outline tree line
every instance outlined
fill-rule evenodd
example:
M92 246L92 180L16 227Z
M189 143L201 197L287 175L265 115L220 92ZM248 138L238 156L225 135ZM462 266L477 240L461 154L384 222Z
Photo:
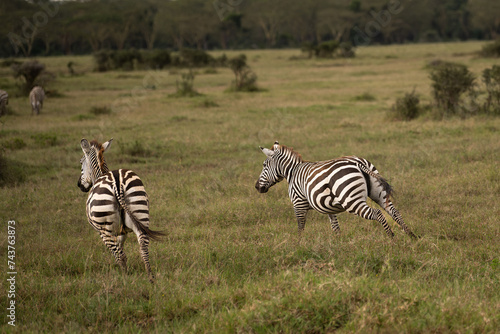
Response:
M105 49L162 49L179 50L183 48L212 49L276 48L299 47L309 43L318 44L326 41L349 42L356 46L360 45L464 40L473 39L494 39L500 36L500 2L487 0L418 0L320 0L312 1L290 0L179 0L175 1L157 0L89 0L85 1L11 0L1 0L0 8L0 57L72 54L86 54Z

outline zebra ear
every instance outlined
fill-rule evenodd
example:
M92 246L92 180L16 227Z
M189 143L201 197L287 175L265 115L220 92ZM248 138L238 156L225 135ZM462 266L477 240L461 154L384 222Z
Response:
M88 153L89 149L90 149L90 145L87 139L82 139L81 142L81 147L84 153Z
M276 151L279 147L279 142L277 141L276 140L273 146L273 149Z
M260 148L265 155L269 157L271 157L274 153L273 151L266 148L260 147Z
M110 139L110 140L102 144L103 150L104 153L107 149L109 149L110 146L112 141L113 141L113 138Z

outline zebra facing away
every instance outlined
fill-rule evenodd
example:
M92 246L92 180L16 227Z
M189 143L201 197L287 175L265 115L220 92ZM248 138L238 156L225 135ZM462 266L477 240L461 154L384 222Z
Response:
M85 139L81 139L81 145L84 155L81 159L81 173L77 186L84 192L89 192L86 204L86 213L88 221L100 234L103 241L113 254L116 261L126 273L127 269L126 263L127 259L123 249L123 245L129 232L135 232L140 248L140 253L150 280L153 284L154 278L149 261L148 247L150 239L159 239L165 233L149 230L149 200L141 179L132 170L122 169L109 171L106 163L103 154L110 146L112 139L102 144L95 141L89 142Z
M369 207L366 202L368 196L384 209L401 227L407 234L414 238L417 238L406 225L401 216L390 200L391 188L387 181L381 177L375 166L366 160L355 156L348 156L326 161L314 162L308 162L303 160L300 154L285 146L281 145L276 141L271 149L259 147L267 157L263 165L263 169L255 186L260 193L266 193L270 187L284 179L289 183L288 192L293 205L298 224L299 234L305 228L307 210L314 209L321 213L328 214L332 229L338 233L340 230L336 214L346 211L370 220L377 220L383 227L388 236L392 239L394 235L385 218L380 210Z
M45 98L45 93L41 86L35 86L31 91L29 95L30 102L32 109L32 114L39 115L40 112L43 106L43 102Z
M6 114L6 107L8 104L8 93L5 91L4 90L0 90L0 116L1 116Z

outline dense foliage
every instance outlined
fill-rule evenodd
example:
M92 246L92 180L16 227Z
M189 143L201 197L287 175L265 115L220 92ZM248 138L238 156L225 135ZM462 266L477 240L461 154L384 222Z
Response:
M242 1L217 0L211 1L192 0L172 1L149 0L145 1L122 0L118 1L92 0L86 1L30 2L23 0L1 0L0 9L0 57L20 55L86 54L105 49L138 49L169 48L179 50L186 47L201 49L213 49L301 47L305 42L322 46L322 52L330 53L329 47L334 45L320 44L326 41L351 42L354 46L367 44L478 39L495 39L500 33L498 18L500 3L486 0L403 1L377 0L319 0L312 3L295 0L278 0L270 2L262 0Z

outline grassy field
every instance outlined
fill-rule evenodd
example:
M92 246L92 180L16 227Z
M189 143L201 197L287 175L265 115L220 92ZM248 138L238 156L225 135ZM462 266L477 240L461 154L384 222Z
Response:
M225 93L234 75L225 67L213 73L198 69L193 86L204 95L193 98L172 98L181 70L93 73L91 57L52 57L39 59L58 79L48 87L61 95L47 98L40 116L32 117L27 97L10 98L11 115L0 118L0 142L3 154L0 193L1 244L4 275L1 292L7 297L7 220L16 220L16 328L7 325L7 298L1 297L2 319L0 332L113 332L238 333L404 332L467 333L496 332L500 326L500 205L500 118L482 116L437 120L427 114L412 122L391 121L386 113L397 98L415 89L424 104L432 102L427 64L436 58L466 64L476 76L499 60L476 58L483 43L463 43L361 47L354 59L316 60L290 60L299 50L244 50L263 90L256 93ZM341 235L333 234L326 216L310 211L306 228L300 240L285 180L263 195L253 189L265 158L257 146L270 147L275 140L295 148L307 160L324 160L345 155L356 155L369 159L396 190L395 204L410 228L422 238L414 242L390 221L396 236L392 242L378 223L344 213L339 216ZM149 284L133 234L125 245L130 273L122 274L112 256L85 218L86 195L77 188L82 153L79 139L115 140L106 155L109 168L132 168L141 176L150 197L151 228L167 232L165 240L150 245L151 263L158 282ZM16 84L8 68L0 68L0 89L13 90ZM70 76L65 65L72 60L78 75ZM92 114L92 107L112 109L110 113ZM227 52L230 57L241 52Z

